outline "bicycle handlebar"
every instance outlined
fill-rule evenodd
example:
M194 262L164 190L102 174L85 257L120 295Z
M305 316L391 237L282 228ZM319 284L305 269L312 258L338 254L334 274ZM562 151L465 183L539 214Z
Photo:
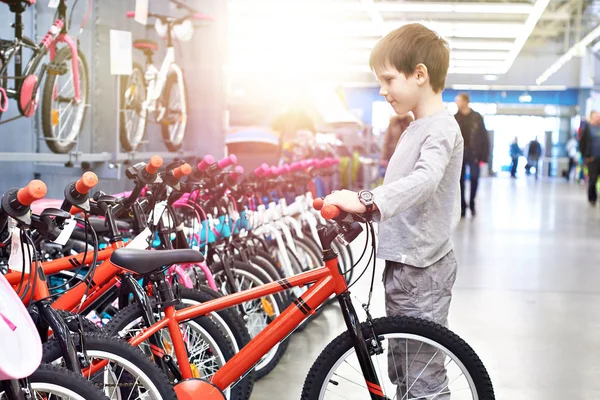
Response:
M236 164L237 164L238 160L236 156L233 154L229 155L231 156L226 157L216 163L220 169L223 169L231 165Z

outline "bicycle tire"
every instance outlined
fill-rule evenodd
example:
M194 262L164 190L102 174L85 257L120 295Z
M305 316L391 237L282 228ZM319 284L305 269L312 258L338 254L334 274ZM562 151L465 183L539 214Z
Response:
M233 348L229 340L217 324L208 318L202 317L190 320L197 324L207 333L218 348L223 357L225 362L232 358L234 354ZM121 337L120 333L128 326L138 321L143 322L143 312L142 308L137 302L119 311L106 327L106 331L111 335ZM242 381L235 386L231 392L230 399L248 399L252 390L253 385L253 381L252 377L245 377ZM185 305L181 304L175 308L180 309L185 308Z
M28 379L30 384L34 387L44 386L44 384L64 388L70 391L86 400L104 400L108 399L102 392L84 377L64 368L48 364L41 364L38 368Z
M134 76L141 77L141 83L143 87L144 96L141 96L141 102L145 101L146 94L145 77L144 71L140 64L134 62L132 68L132 74L128 76L121 76L121 93L119 94L120 98L121 111L119 114L120 124L119 122L120 138L120 143L124 150L128 152L135 151L145 136L145 134L147 123L147 112L145 117L142 116L141 104L138 104L139 100L136 95L135 104L135 112L139 118L138 125L135 130L136 134L132 140L128 134L127 127L127 123L124 116L126 102L125 96L129 88L129 82Z
M259 364L255 369L255 379L259 380L269 374L277 365L285 353L289 344L289 342L286 337L279 345L274 355L268 363L261 368ZM234 261L234 269L233 273L235 274L237 269L243 271L247 274L255 277L256 280L264 284L269 282L268 275L249 264L237 261ZM216 278L220 273L224 273L224 269L221 262L217 262L210 267ZM286 308L281 300L278 296L273 296L280 313Z
M161 132L163 139L165 145L169 151L173 152L177 152L182 145L186 133L187 123L182 132L177 134L176 140L173 140L169 131L169 126L172 124L162 123L161 126ZM177 84L177 76L175 73L171 73L167 78L165 86L162 97L163 97L165 104L168 109L169 100L171 93L171 88L173 84ZM184 90L181 95L185 100L186 106L188 105L187 98L187 89L184 81Z
M465 341L445 327L427 320L410 317L395 316L380 318L373 320L373 330L376 335L399 333L414 334L431 340L443 346L456 356L463 364L473 379L479 400L494 400L493 385L483 364L475 352ZM306 400L320 399L322 389L331 369L335 366L339 359L354 347L350 334L346 331L333 340L322 352L312 366L306 378L303 388L301 399ZM371 337L371 328L363 322L361 328L366 341Z
M101 333L86 333L85 338L85 349L81 349L81 341L77 340L77 352L85 352L89 354L95 351L113 355L114 359L123 359L130 363L139 371L144 375L146 381L151 382L154 386L157 397L153 400L177 400L176 394L167 377L141 350L117 338ZM53 364L58 362L63 356L62 350L59 343L55 338L46 342L43 346L43 362ZM137 375L137 379L140 379L141 375Z
M53 116L52 101L54 93L54 86L58 75L46 75L46 78L42 94L42 105L41 112L42 128L46 143L50 150L55 153L62 154L68 153L77 143L77 138L81 135L87 111L87 104L89 92L89 79L87 62L85 57L82 52L78 50L78 55L80 63L79 73L80 83L80 94L82 94L80 100L84 105L83 112L77 134L65 145L61 145L59 141L54 140L55 138L53 126ZM66 62L70 62L71 58L71 52L69 47L63 47L58 51L54 60L55 63Z

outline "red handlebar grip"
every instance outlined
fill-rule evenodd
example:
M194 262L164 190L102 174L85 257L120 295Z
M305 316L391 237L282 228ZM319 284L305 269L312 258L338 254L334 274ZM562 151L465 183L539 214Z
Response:
M151 157L150 162L147 164L145 169L148 173L152 175L156 174L163 163L163 161L162 157L156 155Z
M176 168L173 172L173 176L174 174L175 178L180 179L184 176L189 175L192 171L192 170L191 166L187 163L186 163Z
M135 16L135 11L127 11L126 13L126 17L129 18L134 18Z
M32 180L27 186L21 189L17 193L17 199L22 206L28 206L36 200L43 198L47 192L47 188L44 182L40 180Z
M321 210L323 207L324 203L324 199L322 198L315 198L313 201L313 208L317 210Z
M90 190L96 186L98 182L98 178L96 174L90 171L84 173L80 179L75 183L75 188L78 193L83 195L87 194Z
M223 169L231 165L236 164L237 164L237 157L233 154L230 155L230 156L223 159L217 162L219 168Z
M210 155L206 155L200 163L198 163L197 167L199 171L205 171L208 167L214 163L214 157Z
M333 219L337 217L340 213L341 211L337 206L333 205L326 205L322 207L321 211L321 215L326 219Z

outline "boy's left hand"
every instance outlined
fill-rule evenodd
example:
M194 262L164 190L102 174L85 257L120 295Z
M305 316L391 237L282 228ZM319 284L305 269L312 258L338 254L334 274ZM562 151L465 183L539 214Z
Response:
M337 206L344 211L351 213L357 214L361 214L366 212L366 206L361 203L358 197L358 193L353 191L348 190L344 190L336 191L325 197L324 202L325 205L331 204Z

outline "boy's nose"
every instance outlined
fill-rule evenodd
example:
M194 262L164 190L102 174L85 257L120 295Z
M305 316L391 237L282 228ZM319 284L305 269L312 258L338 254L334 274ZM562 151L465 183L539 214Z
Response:
M388 91L382 87L381 86L379 94L382 96L384 96L384 97L388 95Z

